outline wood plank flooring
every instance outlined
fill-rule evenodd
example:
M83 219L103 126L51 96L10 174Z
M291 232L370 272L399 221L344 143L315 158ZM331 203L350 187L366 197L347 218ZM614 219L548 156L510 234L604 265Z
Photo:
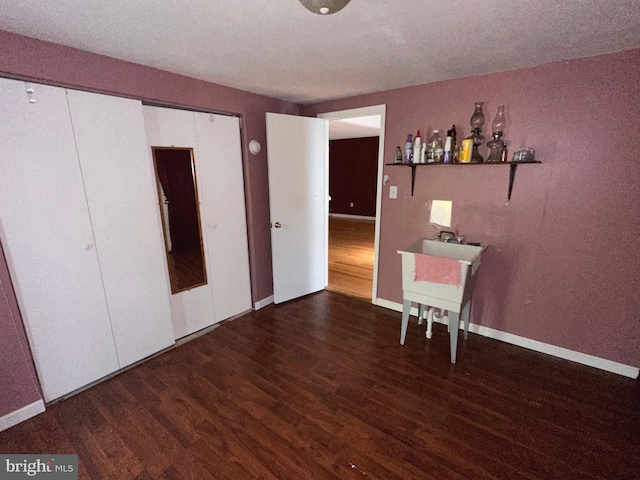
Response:
M375 222L370 220L349 219L330 217L329 222L329 283L327 290L371 301L372 297Z
M640 395L638 382L471 334L459 344L457 366L449 363L447 328L436 323L432 340L424 338L424 328L411 318L405 347L399 345L400 314L342 295L325 291L277 306L272 305L227 323L194 341L167 352L50 408L44 413L0 434L0 453L79 453L81 478L102 479L486 479L637 479L640 475Z

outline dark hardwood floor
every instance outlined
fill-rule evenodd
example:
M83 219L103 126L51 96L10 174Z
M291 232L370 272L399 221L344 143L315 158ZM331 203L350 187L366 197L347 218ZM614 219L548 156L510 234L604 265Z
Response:
M335 217L329 217L329 259L328 264L329 282L327 290L371 301L372 295L374 252L375 221Z
M81 478L160 479L450 479L636 479L640 477L640 398L638 382L471 334L465 342L460 339L457 366L450 365L446 327L436 324L430 342L412 317L405 347L399 346L400 314L342 295L326 291L277 306L273 305L226 323L206 335L155 358L60 403L50 406L46 412L0 434L0 453L79 453Z

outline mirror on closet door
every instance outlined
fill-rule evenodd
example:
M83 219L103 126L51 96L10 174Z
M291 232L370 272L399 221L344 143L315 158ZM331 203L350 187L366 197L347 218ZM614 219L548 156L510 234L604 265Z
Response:
M172 294L191 289L206 284L207 280L199 213L196 175L192 148L152 147L160 209L161 213Z

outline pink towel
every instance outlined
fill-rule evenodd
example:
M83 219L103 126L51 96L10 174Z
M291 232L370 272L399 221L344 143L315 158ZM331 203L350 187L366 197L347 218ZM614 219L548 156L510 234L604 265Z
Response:
M457 259L421 254L415 254L415 281L426 281L434 283L457 285L459 284L460 269L460 265Z

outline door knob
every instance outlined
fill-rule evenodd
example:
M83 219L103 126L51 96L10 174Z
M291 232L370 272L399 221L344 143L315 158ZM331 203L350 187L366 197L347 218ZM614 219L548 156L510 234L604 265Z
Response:
M275 228L281 228L282 226L280 222L276 222L275 224Z

